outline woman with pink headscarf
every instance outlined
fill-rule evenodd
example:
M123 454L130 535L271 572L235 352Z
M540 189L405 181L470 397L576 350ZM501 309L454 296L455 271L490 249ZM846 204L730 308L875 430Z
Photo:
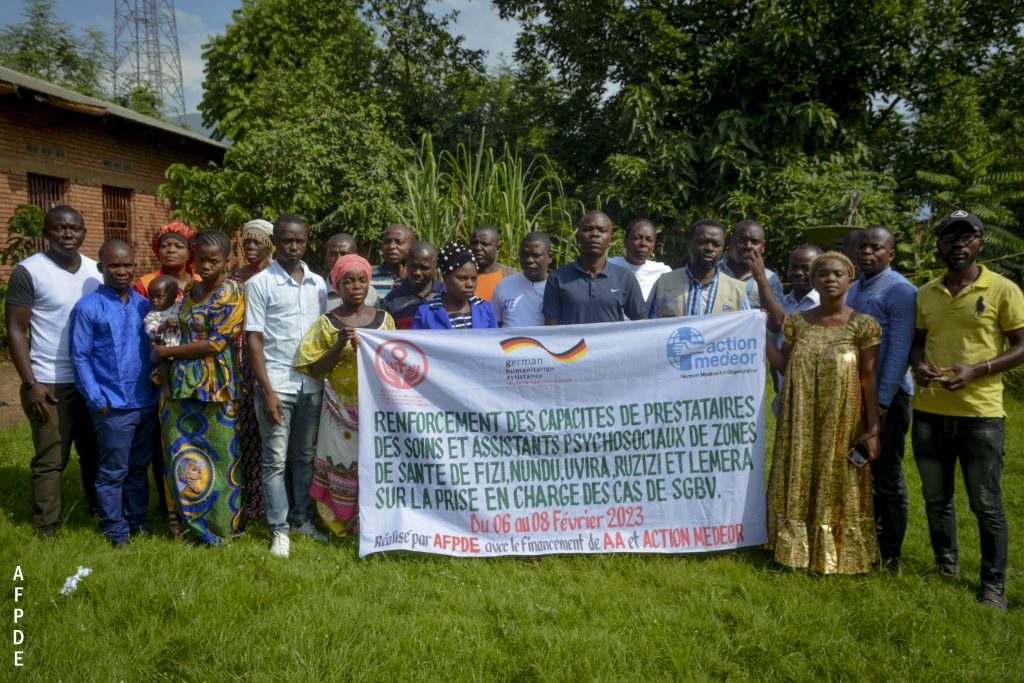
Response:
M310 493L326 526L336 535L358 534L358 380L355 350L359 342L354 330L358 328L395 330L395 323L388 313L364 304L370 288L371 266L365 259L355 253L338 258L328 278L342 301L338 307L321 316L306 334L300 345L296 362L297 369L312 376L325 379L313 482Z

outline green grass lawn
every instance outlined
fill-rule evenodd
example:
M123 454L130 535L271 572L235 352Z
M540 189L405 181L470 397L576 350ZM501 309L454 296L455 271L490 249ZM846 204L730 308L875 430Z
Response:
M512 558L470 560L411 554L378 555L359 561L354 541L321 545L303 538L293 540L291 560L270 558L266 527L261 523L226 548L203 548L176 543L165 533L134 543L129 551L114 551L84 512L76 463L65 478L65 519L57 540L38 541L30 528L29 475L30 440L27 426L0 432L0 571L11 577L19 564L24 575L22 600L14 605L14 582L8 582L5 623L18 605L25 644L14 648L9 629L4 634L2 679L51 681L348 680L694 680L727 678L765 680L1020 680L1024 675L1024 591L1018 535L1024 527L1024 462L1024 403L1010 402L1004 492L1011 527L1010 610L1002 614L980 607L974 600L979 562L977 529L964 497L959 498L962 582L950 585L928 578L931 558L917 472L908 455L911 514L902 574L894 577L875 571L864 577L820 577L778 568L763 549L702 555L547 556L536 564ZM58 589L79 564L93 569L74 595L58 596ZM23 649L24 668L13 669L13 651Z

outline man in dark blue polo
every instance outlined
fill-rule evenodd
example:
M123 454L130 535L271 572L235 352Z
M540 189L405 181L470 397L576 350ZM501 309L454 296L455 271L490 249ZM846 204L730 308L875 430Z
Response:
M577 224L576 238L579 246L579 256L575 261L556 270L549 276L545 290L542 310L547 325L614 322L626 319L637 320L647 318L640 287L636 278L629 270L608 263L606 255L612 239L613 226L609 217L601 211L590 211Z

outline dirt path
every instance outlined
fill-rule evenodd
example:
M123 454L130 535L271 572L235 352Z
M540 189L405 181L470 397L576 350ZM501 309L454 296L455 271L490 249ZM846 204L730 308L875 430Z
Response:
M13 426L27 423L20 401L20 379L14 367L10 362L0 362L0 430Z

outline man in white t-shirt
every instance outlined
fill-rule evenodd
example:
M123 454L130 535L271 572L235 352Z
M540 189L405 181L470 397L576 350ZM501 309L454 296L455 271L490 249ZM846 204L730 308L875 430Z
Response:
M521 243L519 254L521 272L501 280L496 285L492 298L492 304L498 321L504 328L535 326L545 325L542 309L544 294L551 257L551 244L549 236L542 232L531 232L524 237Z
M649 218L636 218L627 225L624 241L626 257L618 256L607 259L609 263L625 268L634 273L640 285L642 295L645 301L649 303L649 296L655 284L660 276L673 270L667 265L650 259L654 252L657 236L656 226Z
M44 220L44 233L49 245L47 250L24 259L11 273L6 298L6 323L12 360L21 379L21 402L31 426L35 454L30 463L33 510L32 526L44 537L52 538L58 530L61 506L61 476L67 465L73 442L79 455L83 485L90 513L97 511L95 487L98 459L98 449L89 407L76 387L69 346L71 310L81 297L98 289L102 280L95 261L78 253L87 232L82 215L70 206L57 206L48 211Z

